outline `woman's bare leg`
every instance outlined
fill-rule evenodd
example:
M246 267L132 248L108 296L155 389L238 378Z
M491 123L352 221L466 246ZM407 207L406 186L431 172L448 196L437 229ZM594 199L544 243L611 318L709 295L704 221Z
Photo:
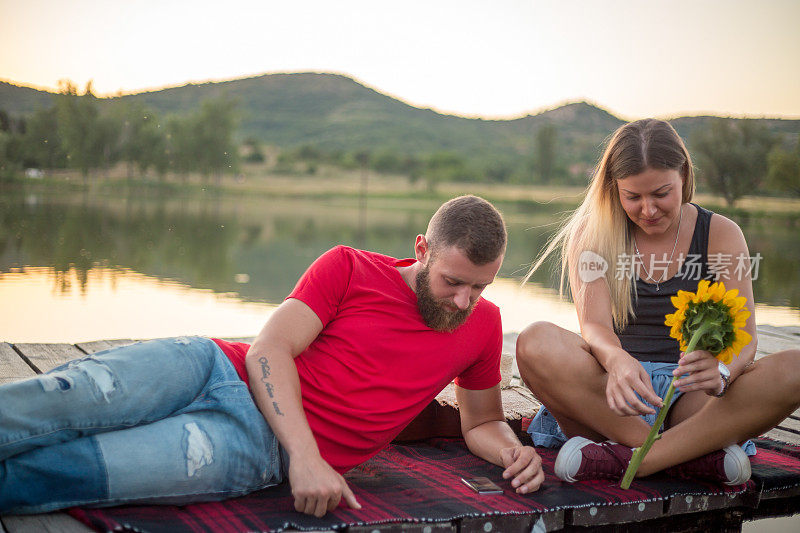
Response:
M605 393L607 374L591 354L589 346L579 335L548 322L537 322L524 329L517 341L517 361L523 381L554 416L567 437L581 436L597 441L609 439L633 447L642 444L649 431L649 425L638 416L619 416L609 408Z
M800 406L800 350L785 350L758 360L751 370L738 377L723 398L703 400L696 392L688 393L676 402L671 419L677 423L662 434L645 457L636 476L644 476L687 461L735 443L759 436L776 425ZM689 410L700 406L694 414Z

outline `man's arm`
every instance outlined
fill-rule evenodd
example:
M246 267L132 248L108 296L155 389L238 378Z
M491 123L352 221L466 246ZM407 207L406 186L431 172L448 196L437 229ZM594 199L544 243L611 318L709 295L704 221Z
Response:
M461 421L462 434L471 452L488 461L505 468L502 476L506 479L512 479L511 483L518 493L526 493L538 490L544 480L540 457L531 446L523 446L505 420L499 386L483 390L471 390L456 386L455 388Z
M299 379L294 358L305 350L322 330L322 323L313 310L300 300L290 298L281 304L272 314L247 353L246 364L251 389L258 407L290 458L289 479L297 511L320 517L337 506L342 496L351 508L361 508L344 480L321 456L303 410Z

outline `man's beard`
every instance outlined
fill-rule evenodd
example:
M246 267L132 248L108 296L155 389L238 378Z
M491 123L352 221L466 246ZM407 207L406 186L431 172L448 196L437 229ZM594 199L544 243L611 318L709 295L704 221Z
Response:
M454 305L447 299L438 299L433 296L430 285L429 270L427 265L416 274L416 291L418 308L426 325L432 329L445 332L453 331L465 322L475 305L473 301L468 308L463 310L451 311L446 307Z

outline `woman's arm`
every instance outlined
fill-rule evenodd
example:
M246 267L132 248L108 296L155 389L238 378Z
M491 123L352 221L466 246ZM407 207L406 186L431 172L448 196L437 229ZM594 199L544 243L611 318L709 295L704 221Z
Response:
M570 285L578 316L582 336L589 345L591 353L608 374L606 389L606 397L610 408L619 415L654 414L655 410L637 398L635 392L651 404L657 407L662 405L661 398L655 393L648 375L640 363L623 349L613 327L611 296L605 277L586 283L582 281L576 271L577 261L570 261Z
M728 366L731 373L730 382L734 382L754 359L757 345L757 338L754 299L750 269L750 255L743 233L737 224L729 219L715 213L711 219L709 233L708 256L710 268L719 274L718 279L712 281L724 281L726 290L737 289L738 295L747 298L746 308L750 311L751 315L747 320L744 330L752 336L752 340ZM688 373L692 374L675 382L682 391L702 390L710 394L716 394L721 391L722 383L719 374L717 361L707 352L698 351L683 356L678 372L681 374Z

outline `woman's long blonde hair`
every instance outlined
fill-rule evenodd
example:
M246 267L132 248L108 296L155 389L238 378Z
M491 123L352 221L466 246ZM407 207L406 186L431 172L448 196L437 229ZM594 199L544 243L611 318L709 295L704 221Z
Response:
M549 241L543 252L539 254L524 281L528 280L554 250L560 247L561 263L560 295L564 294L566 283L577 279L578 258L583 251L591 251L604 258L608 265L605 276L611 295L613 324L617 331L624 329L633 313L632 286L634 278L629 275L617 276L619 260L623 257L633 258L632 223L621 206L616 181L643 172L648 169L678 170L683 179L682 204L691 201L695 186L691 158L681 138L669 123L654 119L645 119L626 124L617 129L611 137L590 181L584 200ZM586 283L580 283L576 299L582 298ZM630 269L630 263L619 267Z

